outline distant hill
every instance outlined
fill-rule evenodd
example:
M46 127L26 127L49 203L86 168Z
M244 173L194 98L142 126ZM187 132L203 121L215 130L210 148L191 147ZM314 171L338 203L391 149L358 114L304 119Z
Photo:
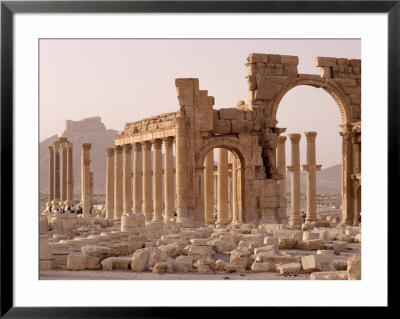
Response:
M101 117L92 117L77 121L66 120L66 128L62 135L63 137L67 137L69 141L73 143L73 160L74 182L74 192L79 192L81 188L81 169L80 165L81 157L81 143L92 143L92 147L90 152L91 162L90 167L94 174L94 193L105 193L106 157L105 148L114 147L114 140L117 130L107 129L101 121ZM41 142L39 147L40 181L40 191L44 193L48 193L49 181L49 154L48 147L58 138L57 134ZM61 151L60 153L60 166L61 164Z
M332 193L341 194L341 176L342 164L337 165L326 168L322 168L321 171L317 172L316 176L317 188L317 193L322 194L334 194ZM306 193L306 172L301 170L300 177L300 187L301 193ZM286 182L287 192L290 192L290 182L291 184L290 172L286 172L286 178L287 176Z

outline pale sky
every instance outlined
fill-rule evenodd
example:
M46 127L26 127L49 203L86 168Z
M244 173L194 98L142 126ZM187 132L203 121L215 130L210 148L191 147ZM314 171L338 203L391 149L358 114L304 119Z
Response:
M76 120L99 115L108 129L122 130L126 122L131 122L162 113L178 111L179 107L174 82L175 78L196 77L200 82L200 89L207 90L215 99L214 108L222 108L235 107L239 100L248 101L246 58L250 52L275 54L298 55L300 62L298 68L299 73L319 74L319 68L314 66L314 57L321 56L352 58L361 59L361 41L357 39L338 40L304 39L259 39L255 40L237 39L230 40L216 39L173 40L169 39L67 40L50 39L40 41L40 141L56 134L61 135L65 128L65 119ZM341 163L340 113L338 107L331 96L323 90L310 87L302 86L291 89L282 100L277 112L278 127L287 127L287 133L301 133L301 163L304 164L306 147L304 131L317 131L317 162L324 168ZM287 142L287 161L290 161L290 142Z

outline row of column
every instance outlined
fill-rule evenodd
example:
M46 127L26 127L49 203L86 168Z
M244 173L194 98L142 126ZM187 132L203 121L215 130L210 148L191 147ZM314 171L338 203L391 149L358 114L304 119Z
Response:
M52 205L53 209L59 205L74 205L73 196L74 181L73 178L73 165L72 150L73 144L68 141L66 137L61 137L52 144L54 145L48 146L49 154L49 199L48 206ZM62 156L62 165L60 171L60 149Z
M303 165L303 170L307 172L307 205L306 222L308 223L317 220L316 209L316 171L321 170L321 165L316 165L316 158L315 143L317 132L304 132L307 140L307 148L306 165ZM300 134L288 134L291 141L291 165L286 167L287 170L291 172L291 214L289 220L289 225L301 225L302 221L300 213L300 158L299 143L301 136ZM277 159L278 171L281 176L280 187L280 194L281 198L286 198L286 186L285 167L286 163L285 152L285 143L287 138L284 136L278 136Z
M229 173L228 164L228 150L220 147L218 151L217 182L217 210L218 214L217 223L217 227L225 227L230 223L228 213L228 177ZM204 195L205 217L205 224L210 225L215 224L214 215L214 186L213 188L214 180L214 152L212 149L207 155L205 159L204 180ZM231 202L232 208L232 222L236 223L240 221L239 215L238 198L238 159L234 156L232 156L232 186L231 190L232 194L232 198Z
M120 219L123 214L144 214L146 221L171 221L174 217L174 207L175 205L174 194L173 137L168 137L163 139L156 139L153 141L146 141L142 143L127 144L106 149L107 159L106 188L106 218L111 218ZM165 216L162 215L163 210L162 199L162 147L163 141L165 146L164 159L164 177L165 199ZM132 188L132 157L131 159L132 147L134 152L133 191ZM154 146L153 159L153 167L151 164L151 156L152 146Z

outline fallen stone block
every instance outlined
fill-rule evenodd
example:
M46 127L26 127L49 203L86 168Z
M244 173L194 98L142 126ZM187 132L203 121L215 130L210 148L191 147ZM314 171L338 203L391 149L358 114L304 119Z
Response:
M353 256L348 259L347 263L347 267L348 279L351 280L361 280L361 258L362 257L353 255Z
M101 263L101 259L97 257L89 256L87 256L86 261L86 269L91 270L100 270L102 268Z
M40 260L39 263L39 270L50 270L58 268L59 265L56 259L51 259L53 260Z
M271 263L275 265L279 263L285 264L288 263L293 263L300 262L300 257L291 256L271 255L267 253L261 253L257 255L256 256L256 260L255 258L256 263Z
M332 250L317 250L317 254L326 254L334 256L332 255L334 255L334 251Z
M311 231L305 231L303 232L303 236L302 240L304 241L316 239L319 239L320 236L319 233Z
M162 245L164 246L159 246L158 248L160 252L160 260L165 261L166 261L168 257L174 258L175 257L178 255L179 250L178 246L174 245Z
M347 272L345 271L330 271L326 272L315 272L310 274L310 280L347 280L348 278Z
M215 263L215 270L221 271L225 271L226 269L226 262L223 260L222 259L218 259Z
M323 243L322 240L318 239L313 239L309 240L303 240L297 243L296 248L303 250L316 250L320 249Z
M237 249L242 250L247 250L251 254L253 253L255 248L259 246L257 242L249 241L240 241L237 247Z
M68 255L67 266L67 270L83 270L86 268L86 264L87 256L82 254L77 253L73 253L73 254Z
M278 254L279 250L275 245L266 245L268 246L259 247L254 249L254 254L256 255L263 252L273 254Z
M201 265L197 267L197 272L200 274L208 274L213 273L213 271L210 266L206 265Z
M334 260L334 266L336 270L347 270L347 261L345 260L336 260L338 259Z
M115 251L112 249L106 246L94 245L86 245L82 247L82 253L88 256L97 257L101 259L107 258L108 257L115 256Z
M154 265L153 270L153 272L156 273L169 273L173 272L173 268L171 264L172 263L166 262L158 262Z
M188 256L191 256L196 260L204 258L211 258L215 253L214 248L213 250L212 246L199 246L191 245L187 253Z
M250 258L251 254L249 251L236 249L237 250L233 250L230 257L230 264L233 265L241 265L246 269L248 266L250 262Z
M345 234L341 233L337 235L335 239L339 241L343 241L349 243L350 243L351 239L351 237Z
M228 273L237 272L246 272L246 267L243 265L233 265L229 263L227 263L225 269L226 267L225 271Z
M200 266L206 265L210 267L212 269L216 268L215 267L215 262L214 260L210 258L205 258L207 259L200 259L195 262L194 266L197 268Z
M174 272L189 272L190 270L192 265L188 263L187 263L172 259L173 258L168 258L168 260L167 261L171 263Z
M202 246L207 246L209 245L208 241L210 240L206 238L196 238L194 239L190 239L190 243L191 245Z
M276 264L276 267L275 265L277 272L278 272L283 275L288 274L297 274L301 272L302 267L300 263L289 263L285 264Z
M132 260L132 257L108 257L101 262L101 267L102 265L103 270L124 269L128 269L130 264Z
M107 246L115 251L115 255L118 256L126 256L131 254L135 251L132 248L132 247L131 243L115 243L117 244L113 244L107 245Z
M252 264L251 268L252 272L262 272L275 271L275 263L273 262L256 262Z
M296 246L298 241L296 239L286 238L279 238L279 249L294 249Z
M340 252L345 251L346 248L348 243L344 241L333 241L333 246L334 252Z
M331 255L325 254L317 254L315 255L310 255L302 257L301 260L303 270L310 273L320 271L334 271L335 269L333 264L333 260Z
M131 262L131 267L132 271L137 272L142 272L148 269L149 265L149 259L150 253L148 249L145 248L143 249L136 250L132 257Z

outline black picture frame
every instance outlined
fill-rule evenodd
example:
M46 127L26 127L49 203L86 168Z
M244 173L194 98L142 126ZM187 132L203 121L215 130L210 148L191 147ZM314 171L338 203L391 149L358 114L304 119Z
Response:
M400 127L398 124L400 107L400 0L395 1L1 1L1 200L0 204L1 224L1 283L1 317L10 318L101 318L164 317L169 318L188 317L192 314L220 316L226 315L226 309L222 307L211 309L192 309L172 307L167 308L97 307L14 307L13 300L13 178L13 23L15 13L120 13L124 12L147 13L194 13L237 12L254 13L258 12L273 13L388 13L388 167L388 210L397 213L398 209L397 203L399 184ZM248 308L234 309L237 315L250 315ZM309 311L306 307L300 308L293 307L289 309L298 315L304 311ZM389 229L394 226L393 218L389 218L392 222L388 224L388 234L394 234ZM388 307L379 308L385 310L390 309L390 298L388 298ZM332 309L333 313L342 310ZM388 248L391 243L388 237Z

